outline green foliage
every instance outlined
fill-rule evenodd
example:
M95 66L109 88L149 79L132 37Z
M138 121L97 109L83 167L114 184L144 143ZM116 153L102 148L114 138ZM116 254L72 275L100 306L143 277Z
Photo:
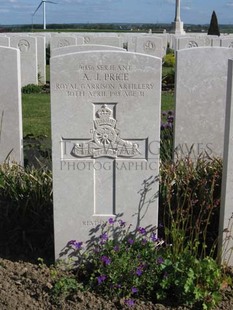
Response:
M159 300L161 298L163 299L169 296L174 298L179 301L179 304L185 304L191 306L195 306L195 309L211 309L218 304L221 299L221 293L220 295L221 286L225 278L215 260L209 257L205 257L204 259L196 259L190 252L185 252L179 254L175 260L172 256L165 258L162 268L166 276L161 279L160 287L156 293Z
M165 90L172 90L174 89L175 79L175 70L172 68L165 67L163 68L162 79L162 89ZM167 69L169 70L164 70Z
M162 80L162 84L163 90L172 89L174 88L175 78L175 58L174 51L170 49L168 49L166 54L163 59L163 63Z
M28 135L24 137L24 164L26 167L29 166L37 168L46 167L50 169L52 168L52 161L51 140L49 139L45 136L38 136L36 137L32 135Z
M207 160L200 158L194 163L188 158L173 162L165 162L161 164L160 201L160 221L164 221L164 229L163 234L166 242L173 245L170 249L174 258L181 252L189 251L195 258L204 257L215 254L218 231L217 231L219 215L221 184L222 162L220 159Z
M170 67L174 68L175 64L175 55L173 53L169 53L165 55L163 59L163 66L166 67Z
M37 93L37 94L42 92L43 88L43 86L34 84L29 84L27 85L22 87L22 93L25 94L33 94Z
M122 299L126 305L131 306L134 304L136 299L141 299L156 302L171 301L175 299L178 304L185 304L191 306L195 306L195 309L210 309L220 301L220 292L222 284L226 279L220 268L214 259L208 256L199 259L195 257L191 251L181 251L174 256L173 245L165 242L161 239L157 239L157 232L156 228L148 228L138 227L133 231L131 225L128 225L122 220L118 218L110 218L107 223L97 227L91 238L87 243L87 250L82 249L83 243L72 239L68 244L65 252L69 257L73 257L75 262L75 272L78 281L81 281L86 289L92 290L106 298L110 298L115 301Z
M23 249L24 255L31 257L49 257L53 251L53 221L52 217L53 213L52 202L52 178L51 171L31 169L25 169L16 164L4 164L0 166L0 251L3 256L5 253L17 255Z
M211 18L210 25L208 31L208 35L215 35L220 36L220 33L218 23L217 17L215 11L213 11Z
M169 110L170 111L163 111L162 114L162 120L160 136L160 157L162 162L171 161L173 157L173 130L174 130L173 126L174 120L174 116L173 111Z
M64 276L60 278L54 283L51 293L53 296L54 300L58 299L58 297L66 298L73 293L78 290L78 285L77 281L73 278L72 278Z

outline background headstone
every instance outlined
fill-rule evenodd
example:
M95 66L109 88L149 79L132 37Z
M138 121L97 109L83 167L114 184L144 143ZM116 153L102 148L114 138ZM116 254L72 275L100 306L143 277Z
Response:
M68 36L69 35L65 36L55 36L51 37L50 42L50 48L51 50L55 48L60 48L68 46L76 45L77 44L77 40L76 37Z
M11 47L17 48L20 50L21 70L21 80L22 86L24 86L30 84L38 84L38 72L37 51L37 41L35 37L25 36L16 36L10 38L10 43Z
M0 163L2 163L7 159L11 161L15 161L21 165L23 165L23 149L22 126L22 117L21 94L21 88L20 61L20 53L18 49L11 48L7 47L0 47L0 92L1 96L0 105Z
M228 59L233 57L233 50L227 48L202 47L198 48L186 49L177 52L176 63L175 117L175 131L174 139L175 155L179 157L187 156L192 146L191 158L195 159L200 155L206 153L211 156L218 156L222 157L223 153L224 128L225 120L226 95L227 77L227 65Z
M224 47L233 48L233 37L229 38L227 38L221 39L221 46Z
M128 50L132 52L136 52L154 56L162 58L166 53L166 48L165 50L166 43L164 47L164 42L162 37L146 36L140 36L136 37L133 37L131 41L129 43L131 42L131 44L128 44Z
M123 219L134 226L140 226L157 225L158 200L158 182L154 183L149 195L146 205L140 205L140 190L144 181L158 175L159 159L160 115L161 93L161 59L141 54L104 50L106 51L81 52L51 58L51 102L52 124L53 158L54 225L55 229L55 251L57 257L69 240L74 239L85 241L90 238L89 231L97 225L118 214L123 212Z
M123 47L123 45L120 38L116 37L112 37L108 36L107 37L101 36L85 35L84 38L84 44L95 44L106 45L118 47Z
M72 53L85 51L102 50L124 50L123 48L115 47L114 46L98 45L85 44L85 45L67 46L68 47L59 48L51 50L51 57Z
M197 47L201 47L205 46L204 38L188 37L183 37L178 39L178 48L179 50L182 49Z
M219 254L221 258L221 264L227 263L228 266L233 266L233 225L233 210L232 206L233 196L233 60L229 60L228 80L227 99L226 114L225 131L225 135L223 167L222 184L221 199L220 218L219 227Z
M9 37L1 36L0 37L0 46L4 46L9 47L10 45L10 38Z

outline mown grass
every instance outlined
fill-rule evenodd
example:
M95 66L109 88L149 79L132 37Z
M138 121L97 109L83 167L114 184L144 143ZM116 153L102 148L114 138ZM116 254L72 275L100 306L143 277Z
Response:
M46 82L50 82L50 66L48 65L46 65Z
M22 94L22 102L23 124L23 135L24 137L29 134L33 134L35 136L39 136L43 135L44 136L51 137L51 133L50 100L50 95L45 93L40 93L38 94Z
M161 110L164 111L174 110L174 92L172 91L167 91L162 93L162 99Z

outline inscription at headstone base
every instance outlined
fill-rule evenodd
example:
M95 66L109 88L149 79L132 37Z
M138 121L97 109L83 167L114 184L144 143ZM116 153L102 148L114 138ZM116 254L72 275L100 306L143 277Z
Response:
M159 157L160 110L161 93L160 89L161 75L161 59L144 55L119 51L91 51L51 57L51 101L52 123L54 195L54 219L56 258L70 239L77 239L84 242L90 238L90 228L122 213L123 219L134 226L156 226L158 207L157 202L158 182L154 183L146 204L142 207L139 202L143 182L158 175Z

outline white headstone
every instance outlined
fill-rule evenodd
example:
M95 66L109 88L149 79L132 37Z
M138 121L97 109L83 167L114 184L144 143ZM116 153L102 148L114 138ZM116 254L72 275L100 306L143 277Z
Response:
M77 44L77 40L76 37L66 35L68 36L55 36L51 37L50 42L50 48L51 50L55 48L60 48L62 47L75 45Z
M137 37L133 37L130 42L129 40L128 47L128 51L141 53L158 57L162 58L166 53L166 49L164 45L164 42L162 37L147 36L139 36Z
M95 44L106 45L118 47L123 47L121 42L120 38L116 37L109 37L111 36L106 37L100 36L91 35L87 35L85 36L84 37L84 44Z
M229 60L228 75L227 103L226 108L225 136L224 145L224 150L223 169L222 180L221 203L220 213L219 232L219 247L218 249L222 264L226 264L233 267L233 209L232 205L233 197L233 60Z
M185 49L177 52L176 63L176 76L175 119L175 135L174 140L175 154L179 157L187 156L192 147L192 150L190 154L191 158L195 159L200 155L205 153L211 156L218 156L222 157L223 153L224 128L225 118L226 97L227 75L227 65L228 59L233 57L233 50L225 48L200 47L200 48Z
M221 46L224 47L233 48L233 37L229 38L225 38L221 39Z
M220 42L221 42L219 37L211 37L211 46L215 47L219 47L220 46Z
M37 42L36 38L28 36L16 36L10 38L10 43L11 47L19 48L20 52L21 68L21 80L22 86L24 86L30 84L38 84L38 72L37 51Z
M112 46L100 45L83 44L85 45L83 45L69 46L61 48L59 48L51 50L51 57L72 53L85 51L102 50L125 50L122 48Z
M142 187L142 183L147 179L158 175L159 159L160 114L161 94L161 59L141 54L105 50L75 53L51 58L51 98L53 157L54 224L55 230L55 251L57 257L68 241L74 238L84 242L90 238L89 231L97 225L118 214L123 212L123 219L135 226L157 225L158 201L157 202L158 182L154 182L154 188L150 193L146 205L140 206L139 201L141 196L138 192Z
M23 166L23 148L22 125L22 117L21 94L21 86L20 63L20 53L18 49L11 48L7 47L0 47L0 92L1 96L0 105L0 163L2 163L6 160L14 161Z
M201 47L205 46L205 43L204 38L187 37L180 37L182 38L178 38L178 48L179 50L182 49L197 47Z
M10 45L10 38L9 37L1 36L0 37L0 46L4 46L9 47Z

